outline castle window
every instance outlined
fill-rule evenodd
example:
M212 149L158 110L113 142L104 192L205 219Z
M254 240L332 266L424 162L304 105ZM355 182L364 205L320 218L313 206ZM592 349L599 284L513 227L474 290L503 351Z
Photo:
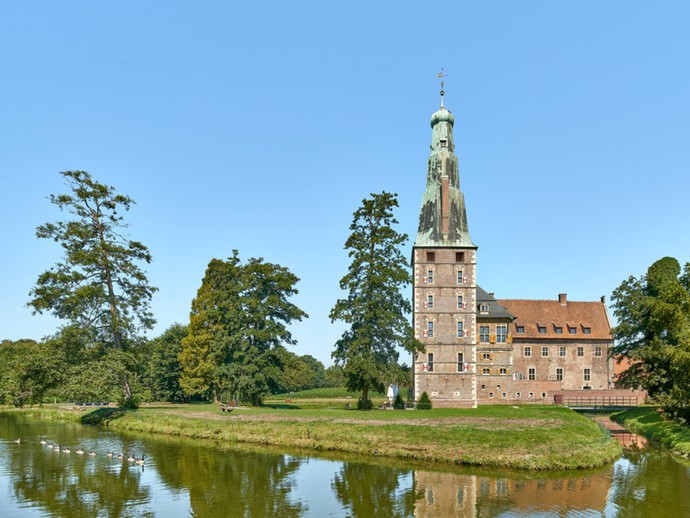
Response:
M534 397L534 393L533 392L529 392L528 397L530 399L532 399Z
M555 328L555 333L558 334L562 334L563 332L563 327L557 326Z
M435 260L435 252L426 252L426 258L427 262L434 262Z
M485 361L490 361L491 359L491 354L489 353L482 353L482 360Z
M428 353L427 356L428 372L433 372L434 354L432 353Z
M457 308L460 309L465 309L466 307L466 306L463 301L463 295L458 295L457 298Z
M457 353L457 372L463 372L464 370L464 353L460 352L461 353Z
M480 339L480 343L488 343L490 334L489 327L488 325L480 325L479 329L480 333Z
M546 327L540 326L538 326L538 332L541 334L546 334Z
M428 294L427 297L426 308L431 309L433 309L434 303L434 299L433 294Z
M591 369L589 368L585 368L584 371L584 375L583 377L584 381L591 381Z
M561 357L565 357L566 355L566 347L564 346L560 346L559 349L559 356Z
M563 381L563 369L561 368L557 368L556 371L556 380L559 381Z
M545 399L547 395L546 392L542 392L541 396L544 400Z
M447 139L440 139L440 146L443 148L447 148Z
M516 392L515 397L517 398L515 399L520 399L521 397L521 392Z
M457 337L460 338L464 337L465 336L464 327L464 322L462 321L458 321L457 324Z
M528 380L531 381L535 381L536 379L536 369L534 368L529 368L528 371Z
M507 375L507 368L502 367L504 368L499 368L499 374L503 375Z
M466 277L463 277L463 272L462 270L458 270L457 273L457 283L460 284L464 284L466 281Z
M427 321L427 337L433 337L434 331L434 322L432 321Z
M602 357L602 347L600 346L595 346L594 355L596 357Z
M542 346L541 351L541 356L544 357L548 357L549 355L549 347L547 346Z
M506 343L507 341L507 325L497 325L496 328L496 339L497 343Z
M494 393L493 392L489 392L489 398L493 398L494 397Z
M507 394L506 392L502 392L501 397L505 399L506 397L507 399Z
M578 346L577 349L577 356L579 357L583 357L584 355L584 347L580 346Z
M427 271L427 277L425 278L425 282L429 284L433 284L434 280L434 271L430 269L430 270Z
M532 353L531 348L531 346L525 346L524 349L524 357L531 357Z
M589 327L583 327L582 330L583 334L591 334L591 328Z
M516 332L519 333L524 333L525 331L525 330L524 326L516 326Z
M464 262L465 258L465 256L464 252L456 252L456 262Z
M483 375L487 375L491 374L491 369L489 368L482 368L482 373Z

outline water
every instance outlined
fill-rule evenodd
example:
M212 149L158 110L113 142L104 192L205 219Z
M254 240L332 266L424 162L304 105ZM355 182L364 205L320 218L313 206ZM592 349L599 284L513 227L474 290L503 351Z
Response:
M66 517L119 516L272 517L330 516L425 517L469 516L474 517L602 517L690 517L690 466L659 450L629 451L615 465L593 471L552 474L410 467L382 460L383 464L366 459L339 460L269 452L239 450L179 439L113 433L99 428L43 421L12 415L0 417L0 517L62 516ZM71 454L56 452L39 443L41 436L72 448ZM144 466L105 455L109 451L146 457ZM96 457L75 454L76 447L97 451Z

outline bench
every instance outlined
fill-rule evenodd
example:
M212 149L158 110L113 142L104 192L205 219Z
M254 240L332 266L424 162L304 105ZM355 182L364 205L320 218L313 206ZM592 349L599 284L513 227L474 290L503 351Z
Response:
M231 400L233 401L225 402L221 402L220 407L221 411L224 413L229 413L233 411L238 405L236 400Z

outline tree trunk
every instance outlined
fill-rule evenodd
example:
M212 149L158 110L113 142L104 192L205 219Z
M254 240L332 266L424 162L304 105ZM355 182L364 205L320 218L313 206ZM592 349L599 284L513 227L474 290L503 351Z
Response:
M126 375L124 375L122 380L123 384L124 401L123 404L124 407L130 407L133 401L133 398L130 384Z

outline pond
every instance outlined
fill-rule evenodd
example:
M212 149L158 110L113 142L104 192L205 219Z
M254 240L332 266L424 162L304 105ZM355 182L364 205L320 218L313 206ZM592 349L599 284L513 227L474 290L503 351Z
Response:
M120 434L99 428L37 420L15 415L0 416L0 514L4 517L58 516L71 517L110 516L287 517L324 516L433 517L464 516L482 517L551 516L690 517L690 466L659 450L629 451L613 465L595 471L562 473L506 472L407 466L379 459L334 459L303 455L233 449L200 442L138 434ZM40 443L41 439L72 449L69 454ZM126 460L129 455L144 458L144 465ZM76 454L78 447L86 453Z

